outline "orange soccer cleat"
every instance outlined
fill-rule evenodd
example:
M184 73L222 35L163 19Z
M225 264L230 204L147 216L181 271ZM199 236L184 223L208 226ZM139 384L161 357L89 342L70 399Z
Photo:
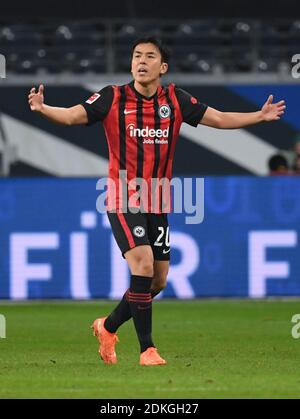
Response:
M104 363L109 364L117 364L117 358L115 350L115 345L119 340L116 333L110 333L105 329L104 324L106 317L104 318L100 318L96 319L91 327L93 330L93 334L97 337L100 344L98 352L99 352L100 356L104 362Z
M158 353L156 348L154 347L150 347L140 355L140 365L150 366L153 365L164 365L168 363L163 359L163 357L162 359Z

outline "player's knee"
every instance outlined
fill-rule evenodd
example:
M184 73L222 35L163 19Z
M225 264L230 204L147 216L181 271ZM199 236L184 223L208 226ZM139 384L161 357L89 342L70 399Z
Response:
M133 274L149 277L153 277L154 272L153 263L153 258L150 257L152 256L145 255L143 256L137 256L134 261L132 272Z
M128 262L130 268L131 274L149 277L153 277L154 273L154 260L152 251L150 246L139 246L129 251L131 252L126 255L125 256Z
M153 277L154 270L153 267L153 261L152 263L150 259L148 260L142 260L138 265L139 275L149 277Z

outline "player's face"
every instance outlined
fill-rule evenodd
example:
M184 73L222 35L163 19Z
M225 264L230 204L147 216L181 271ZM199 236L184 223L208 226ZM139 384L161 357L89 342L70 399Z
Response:
M142 84L148 84L158 79L161 74L166 74L168 67L167 63L163 63L161 55L159 49L154 45L150 43L146 43L137 45L133 52L132 63L131 71L134 79L135 80Z

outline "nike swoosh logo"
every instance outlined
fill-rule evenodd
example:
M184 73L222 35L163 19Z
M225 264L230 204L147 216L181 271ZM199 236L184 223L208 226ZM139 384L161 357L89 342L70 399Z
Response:
M136 110L130 110L132 111L126 110L124 110L124 114L126 115L132 113L136 113Z
M164 248L163 253L164 254L166 254L170 252L170 249L166 250Z
M151 305L145 307L138 305L138 309L140 310L144 310L152 308L151 307Z

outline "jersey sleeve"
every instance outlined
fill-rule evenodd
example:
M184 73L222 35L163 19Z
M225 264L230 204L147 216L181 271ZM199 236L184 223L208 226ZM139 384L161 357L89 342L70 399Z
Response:
M98 92L89 97L86 101L81 104L85 109L87 113L88 121L87 125L91 125L97 122L104 120L108 113L111 107L113 100L113 90L112 86L106 86Z
M207 110L208 106L200 102L194 97L185 91L179 88L175 88L175 92L181 111L183 117L183 121L187 123L192 126L196 127L199 123L203 117L206 110Z

